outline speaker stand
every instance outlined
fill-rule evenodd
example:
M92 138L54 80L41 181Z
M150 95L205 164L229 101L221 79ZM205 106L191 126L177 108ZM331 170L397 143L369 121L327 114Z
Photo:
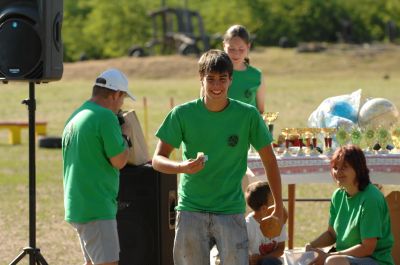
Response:
M29 255L29 265L48 265L48 264L40 252L40 249L36 248L36 182L35 148L35 113L36 109L35 92L35 83L30 81L29 86L29 99L22 100L22 104L28 105L29 129L29 247L25 247L21 253L9 264L14 265L20 261L27 255Z

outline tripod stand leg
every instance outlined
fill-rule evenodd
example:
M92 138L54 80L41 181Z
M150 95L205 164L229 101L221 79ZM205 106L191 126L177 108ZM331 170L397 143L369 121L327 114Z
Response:
M44 258L41 254L40 252L37 252L35 256L37 265L48 265L48 264Z
M27 253L26 251L22 251L9 265L14 265L18 263L19 261L23 259L23 258Z

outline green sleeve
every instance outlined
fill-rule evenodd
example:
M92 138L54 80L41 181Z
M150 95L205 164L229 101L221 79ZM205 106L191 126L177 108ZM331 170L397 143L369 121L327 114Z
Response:
M100 128L101 136L106 156L109 158L113 157L121 153L126 149L125 144L122 135L121 129L119 125L117 117L112 113L109 114L107 113L100 122Z
M262 148L272 143L272 137L269 131L266 126L264 121L261 116L258 112L258 110L254 108L252 108L251 116L250 129L250 143L256 150L260 150Z
M178 149L182 141L183 137L183 128L180 117L179 112L177 107L175 107L167 116L156 133L156 135L160 140L173 146L173 147Z

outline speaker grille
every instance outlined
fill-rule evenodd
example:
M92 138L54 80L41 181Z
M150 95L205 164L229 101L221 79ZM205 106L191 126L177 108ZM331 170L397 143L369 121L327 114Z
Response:
M25 76L26 79L41 79L43 76L43 61L40 61L39 64L32 72Z
M0 25L0 71L2 75L12 78L21 78L31 73L36 76L39 72L43 72L43 66L39 67L42 48L41 39L32 24L20 18L12 18L14 19L9 19Z

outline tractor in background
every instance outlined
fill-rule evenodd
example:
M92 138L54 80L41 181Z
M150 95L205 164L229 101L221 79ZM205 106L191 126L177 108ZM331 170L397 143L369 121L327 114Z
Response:
M140 57L155 54L170 54L193 55L199 56L202 53L210 49L210 37L205 33L202 18L198 12L184 8L178 8L164 7L150 13L149 15L152 21L152 37L143 47L135 45L129 49L128 54L130 56ZM213 37L213 40L222 39L219 37Z

